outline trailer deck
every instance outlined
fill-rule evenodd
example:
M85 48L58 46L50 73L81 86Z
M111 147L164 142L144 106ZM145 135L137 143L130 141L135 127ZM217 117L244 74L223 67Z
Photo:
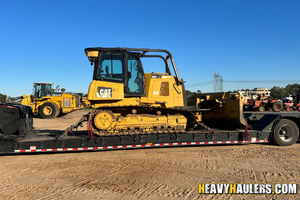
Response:
M14 112L20 114L19 127L11 126L8 124L3 123L0 127L0 153L14 153L37 152L90 151L116 149L141 148L177 146L206 145L235 144L268 143L272 140L279 145L289 146L295 143L299 139L300 113L296 112L272 113L262 113L258 112L250 113L243 113L249 126L244 129L229 130L217 129L213 127L206 129L198 126L195 130L187 132L179 131L175 133L161 133L161 132L145 134L141 134L102 136L90 134L86 131L69 131L66 136L63 131L43 131L34 130L30 111L19 105L14 106L2 106L6 113L10 114ZM10 134L9 129L18 130ZM5 122L5 115L2 116Z

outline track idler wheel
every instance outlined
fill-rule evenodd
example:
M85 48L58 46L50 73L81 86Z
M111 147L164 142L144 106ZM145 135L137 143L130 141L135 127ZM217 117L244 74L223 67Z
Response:
M111 111L107 110L99 110L97 111L92 113L91 116L93 126L94 125L93 129L94 128L101 131L106 131L110 129L113 125L115 121L115 117L113 113Z

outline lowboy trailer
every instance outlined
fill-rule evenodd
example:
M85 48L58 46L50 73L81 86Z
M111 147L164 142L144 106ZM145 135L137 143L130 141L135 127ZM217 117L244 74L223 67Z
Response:
M268 143L272 141L278 145L286 146L294 144L299 139L300 114L295 112L285 113L273 113L269 114L257 113L244 113L248 123L252 128L251 130L247 128L243 129L228 130L209 128L205 126L197 127L191 131L180 131L168 133L159 133L140 134L138 133L125 135L100 136L92 133L90 128L85 131L71 131L69 130L67 134L63 131L59 132L42 132L34 129L33 124L33 116L30 107L17 104L0 104L0 153L15 153L38 152L57 152L80 151L90 151L116 149L143 148L154 147L181 146L227 144L239 144L262 143Z

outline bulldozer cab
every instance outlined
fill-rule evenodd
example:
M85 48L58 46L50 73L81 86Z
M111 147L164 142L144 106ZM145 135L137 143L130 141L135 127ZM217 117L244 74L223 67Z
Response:
M137 55L127 52L101 52L97 62L95 62L94 75L94 80L100 80L109 82L124 83L124 89L126 96L141 96L145 95L144 80L144 73L141 61ZM111 96L111 91L103 89L98 93L102 96Z
M32 96L33 94L34 98L41 98L45 96L50 95L52 92L52 87L53 83L41 83L35 82L33 86L33 91Z
M163 59L165 63L166 75L171 75L169 67L169 59L171 60L176 76L177 84L181 86L182 82L178 75L172 56L167 50L160 49L116 48L107 48L98 47L94 48L88 48L84 50L94 68L93 80L97 81L102 81L116 83L122 83L124 86L124 97L138 97L145 96L146 93L145 88L145 76L142 63L140 59L142 57L155 57ZM104 87L99 89L98 93L100 97L111 97L112 90ZM153 51L154 52L166 53L167 54L166 58L161 55L153 55ZM148 53L152 53L150 56Z

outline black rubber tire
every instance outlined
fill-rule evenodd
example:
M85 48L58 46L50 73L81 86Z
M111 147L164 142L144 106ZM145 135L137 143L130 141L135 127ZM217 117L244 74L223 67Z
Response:
M299 135L299 129L297 125L293 121L286 119L281 119L276 125L273 132L272 137L273 142L281 146L288 146L293 144L298 141ZM286 137L284 140L283 137Z
M272 110L275 112L279 112L283 110L283 104L280 102L276 102L272 104Z
M258 111L262 112L265 111L265 107L261 106L258 108Z
M43 106L40 106L39 111L40 116L45 119L52 119L57 117L60 113L60 109L58 105L56 103L52 102L47 102L41 105ZM51 110L51 112L47 113L45 113L45 109L46 111L48 107L48 110Z
M85 109L86 107L87 109L87 104L83 102L81 104L81 108Z
M250 106L246 105L244 105L243 108L244 111L248 111L250 108Z

